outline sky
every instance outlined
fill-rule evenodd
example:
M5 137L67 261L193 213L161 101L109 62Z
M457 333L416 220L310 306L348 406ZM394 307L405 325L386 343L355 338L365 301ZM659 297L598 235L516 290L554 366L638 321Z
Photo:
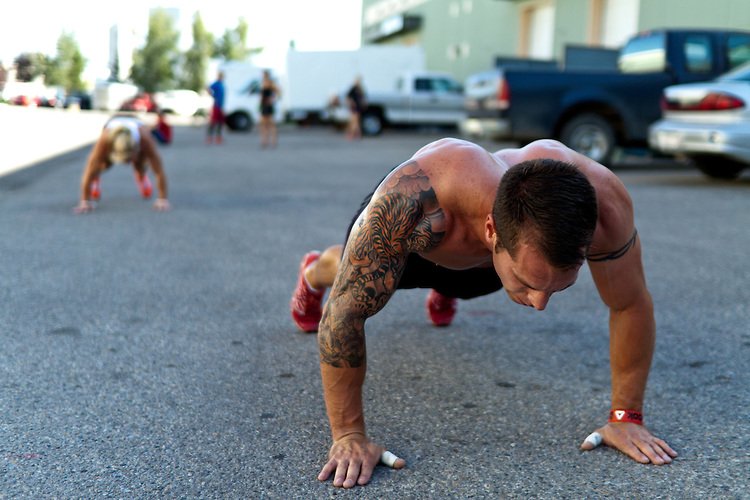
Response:
M180 9L181 24L175 27L182 33L181 47L184 51L191 42L191 27L194 13L198 11L208 31L218 37L227 29L235 29L241 16L248 22L248 47L264 47L263 52L252 60L258 65L282 71L284 60L290 41L294 40L296 49L302 51L337 50L352 50L360 46L361 0L182 0L135 0L115 1L65 0L64 8L56 7L46 10L40 5L40 15L30 15L29 7L18 1L4 7L0 23L0 60L7 68L19 54L26 52L41 52L51 56L56 55L56 42L63 32L72 33L83 55L88 61L85 77L90 80L108 77L109 32L111 25L118 23L130 23L144 34L147 33L149 9L159 7Z

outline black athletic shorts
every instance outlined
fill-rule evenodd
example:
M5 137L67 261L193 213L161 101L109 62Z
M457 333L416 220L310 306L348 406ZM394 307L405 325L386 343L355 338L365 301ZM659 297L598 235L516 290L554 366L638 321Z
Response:
M489 294L501 289L502 284L493 267L461 270L454 270L436 264L415 253L408 254L407 262L404 272L398 284L396 289L406 289L423 288L434 289L444 296L463 299L468 299ZM358 217L367 206L374 194L374 190L365 197L347 229L345 244Z

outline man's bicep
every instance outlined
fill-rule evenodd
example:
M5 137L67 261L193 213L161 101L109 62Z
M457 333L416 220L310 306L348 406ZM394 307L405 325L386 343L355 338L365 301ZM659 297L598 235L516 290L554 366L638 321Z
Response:
M613 310L623 310L631 306L648 294L641 259L641 250L639 238L635 235L634 240L627 250L619 252L610 259L598 261L590 260L589 265L593 278L603 302Z
M421 209L417 204L402 195L383 195L372 201L353 228L344 251L337 275L330 292L321 323L319 343L322 361L335 366L361 366L365 358L364 322L383 308L395 291L406 266L409 250L409 241L420 220Z

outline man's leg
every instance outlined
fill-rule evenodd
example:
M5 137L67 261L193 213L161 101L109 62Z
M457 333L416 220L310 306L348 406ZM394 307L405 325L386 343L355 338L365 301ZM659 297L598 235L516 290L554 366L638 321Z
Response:
M317 332L322 313L322 303L325 292L334 282L343 250L343 245L335 245L320 253L314 251L306 254L300 264L298 280L290 302L291 315L296 325L303 331L310 333Z
M134 165L134 174L136 183L143 198L146 199L150 198L152 194L153 188L146 171L145 165Z
M90 194L91 192L91 198L94 202L100 200L101 194L100 180L99 176L93 177L90 183L91 189Z
M425 303L429 320L436 326L447 326L451 324L457 309L457 299L468 299L492 293L502 288L502 284L493 267L461 270L454 270L443 267L430 262L416 254L411 254L408 259L406 267L398 286L401 289L426 288L431 289Z
M343 250L343 245L335 245L328 248L320 254L319 258L306 268L304 275L308 283L315 289L324 289L328 288L332 285L337 273Z

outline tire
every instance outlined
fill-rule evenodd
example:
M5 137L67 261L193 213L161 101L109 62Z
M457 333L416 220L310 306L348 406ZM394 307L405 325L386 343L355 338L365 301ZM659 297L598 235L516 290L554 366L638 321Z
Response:
M230 130L248 132L252 129L253 125L253 121L251 116L246 113L242 112L236 112L226 117L225 121Z
M750 165L737 162L723 157L708 155L691 155L690 158L695 166L705 175L710 178L725 180L732 180L737 178L744 169L749 167Z
M608 167L612 159L616 146L614 130L610 123L599 115L592 113L586 113L574 117L563 125L560 135L560 140L570 148Z
M381 115L377 112L365 111L361 118L361 129L363 134L369 136L376 136L383 132L383 120Z

